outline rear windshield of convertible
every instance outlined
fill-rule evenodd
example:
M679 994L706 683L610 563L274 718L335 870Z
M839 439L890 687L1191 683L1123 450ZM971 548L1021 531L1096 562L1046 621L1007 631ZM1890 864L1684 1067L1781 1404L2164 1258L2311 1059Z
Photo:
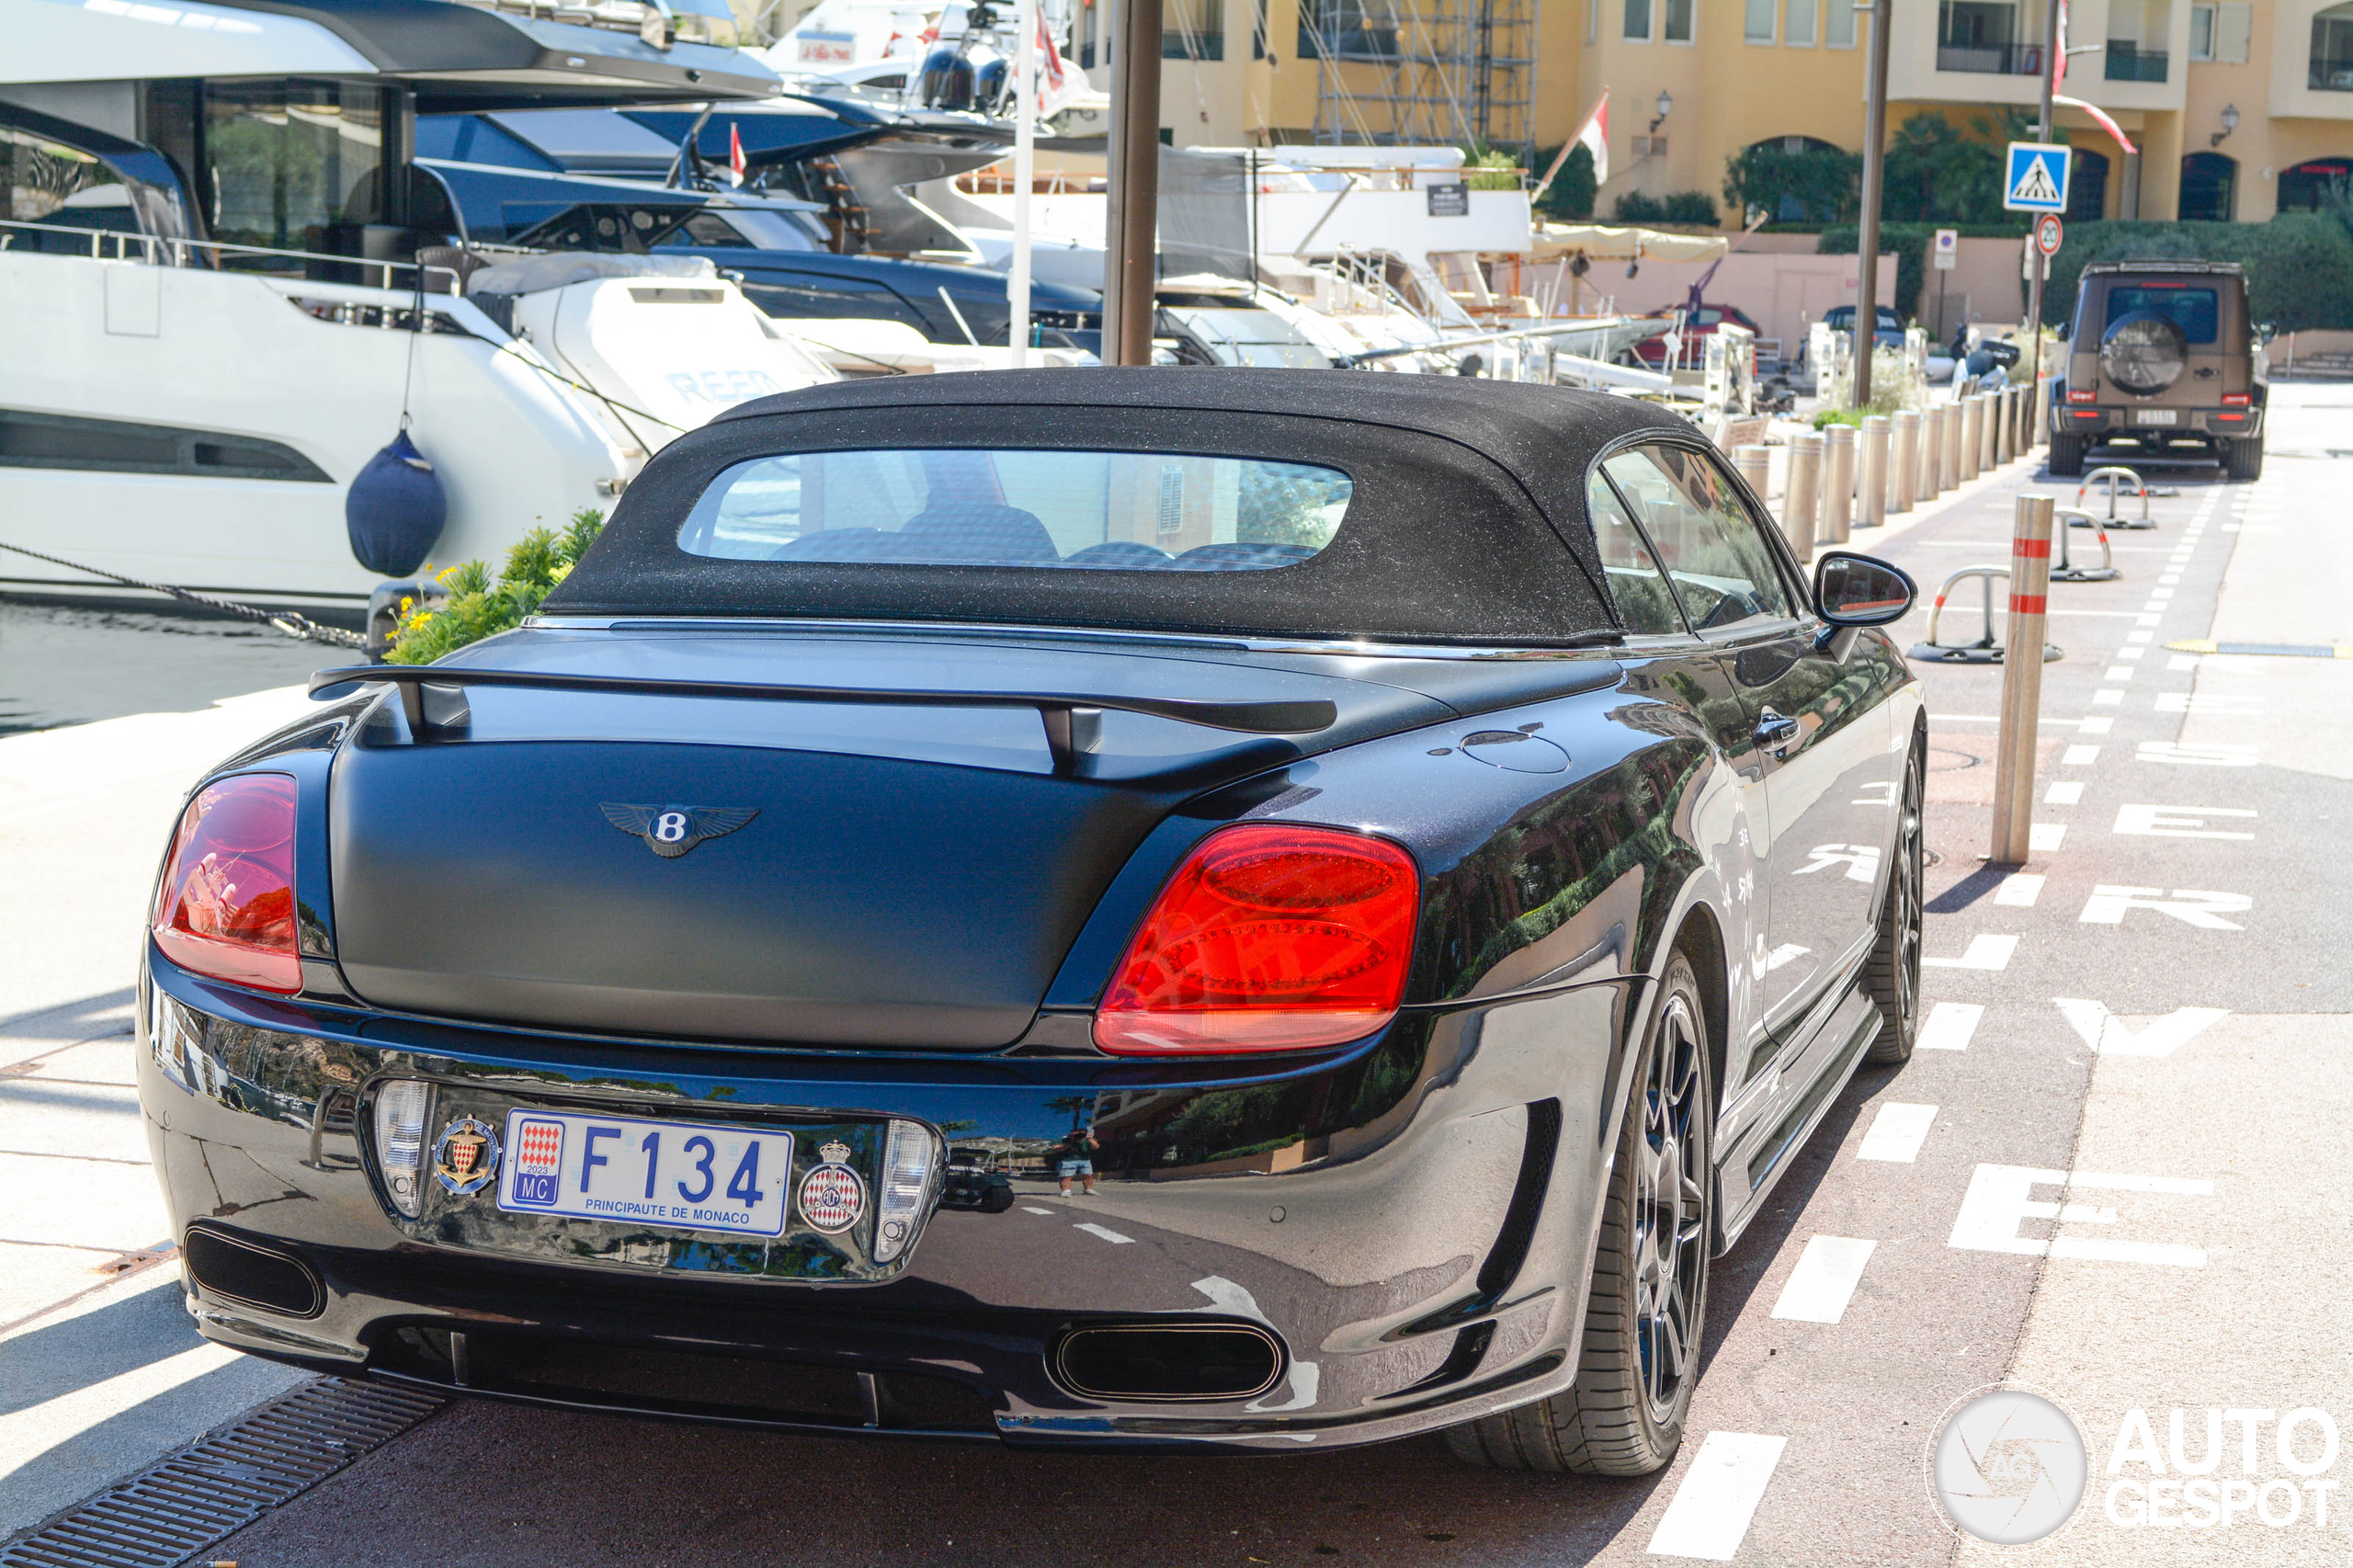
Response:
M1352 496L1351 479L1332 468L1260 459L1128 451L1057 449L890 449L794 453L738 461L710 482L679 530L678 546L692 555L737 560L1162 571L1256 571L1282 568L1313 557L1333 540Z

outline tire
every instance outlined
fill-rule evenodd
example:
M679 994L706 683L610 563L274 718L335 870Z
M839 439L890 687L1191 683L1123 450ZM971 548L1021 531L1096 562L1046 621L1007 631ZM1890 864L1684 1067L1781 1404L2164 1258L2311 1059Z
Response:
M2054 478L2080 478L2084 472L2088 444L2087 437L2070 434L2054 433L2050 436L2047 457L2047 471Z
M2264 458L2264 442L2261 437L2225 439L2223 443L2222 460L2226 479L2235 482L2253 482L2261 479Z
M1879 1065L1900 1064L1912 1057L1918 1028L1922 942L1924 849L1923 816L1924 772L1920 747L1915 746L1905 769L1893 852L1891 857L1887 884L1881 899L1877 940L1864 971L1865 991L1879 1010L1881 1027L1864 1056L1867 1062Z
M1443 1438L1456 1457L1483 1466L1542 1472L1634 1476L1654 1472L1670 1461L1682 1439L1704 1333L1714 1188L1711 1175L1714 1104L1704 1006L1691 961L1678 951L1669 962L1633 1075L1601 1220L1575 1383L1559 1394L1447 1430ZM1662 1259L1657 1244L1663 1228L1670 1234L1669 1255Z

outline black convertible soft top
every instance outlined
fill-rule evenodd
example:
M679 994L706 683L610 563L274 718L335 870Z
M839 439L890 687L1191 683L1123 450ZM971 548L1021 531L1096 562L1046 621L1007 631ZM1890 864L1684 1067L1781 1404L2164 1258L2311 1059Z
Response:
M1258 635L1333 636L1539 646L1588 643L1617 631L1584 503L1589 465L1600 450L1643 431L1694 439L1690 426L1632 400L1558 388L1425 375L1302 370L1082 369L948 374L832 384L748 403L663 449L624 494L600 540L545 604L548 613L971 621ZM1336 468L1351 477L1355 493L1334 540L1313 558L1279 570L1233 573L1043 572L1021 567L714 559L680 549L677 530L708 484L733 463L783 453L880 448L1066 448L1257 458Z

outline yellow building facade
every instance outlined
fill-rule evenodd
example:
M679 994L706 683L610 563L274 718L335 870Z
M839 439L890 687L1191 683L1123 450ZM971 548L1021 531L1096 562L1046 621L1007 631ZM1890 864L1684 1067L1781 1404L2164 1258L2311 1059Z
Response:
M1623 193L1703 192L1735 227L1723 190L1728 162L1752 144L1861 146L1869 19L1842 0L1170 0L1162 122L1178 146L1313 142L1562 142L1608 89L1610 173L1595 207L1606 218ZM2353 178L2353 0L2072 0L2066 94L2101 107L2136 143L2129 156L2080 109L2062 108L2059 119L2076 152L2077 216L2265 220L2280 209L2311 209L2329 184ZM1916 114L1944 115L1970 133L1986 108L2036 105L2047 0L1894 0L1890 67L1891 132ZM1483 71L1478 39L1495 40Z

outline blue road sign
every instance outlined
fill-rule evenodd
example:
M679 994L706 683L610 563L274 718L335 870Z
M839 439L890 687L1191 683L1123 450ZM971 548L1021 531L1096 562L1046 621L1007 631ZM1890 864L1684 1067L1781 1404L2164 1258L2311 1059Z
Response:
M2004 207L2015 210L2063 213L2067 204L2070 155L2067 146L2011 142L2007 148Z

